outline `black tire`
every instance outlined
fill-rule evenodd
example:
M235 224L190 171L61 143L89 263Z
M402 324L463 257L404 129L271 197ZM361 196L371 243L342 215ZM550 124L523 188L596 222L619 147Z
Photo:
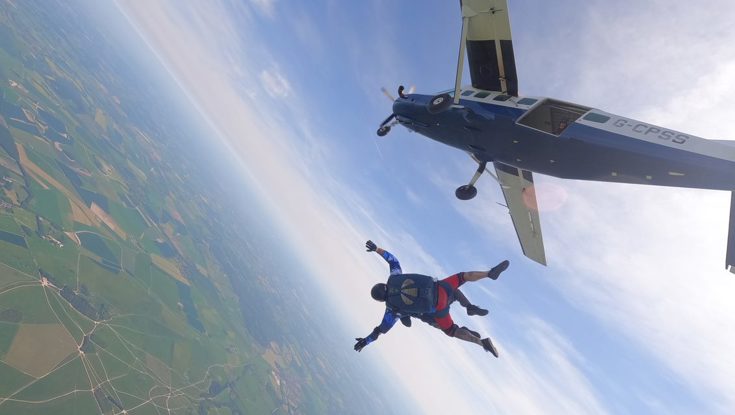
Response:
M427 111L432 114L437 114L446 110L450 108L452 104L452 97L447 93L437 95L432 98L427 105Z
M380 137L382 137L386 135L390 132L391 127L389 126L382 126L384 127L380 127L377 131L377 135Z
M477 188L474 186L468 185L464 185L457 188L455 192L455 196L461 200L469 200L474 198L477 194Z

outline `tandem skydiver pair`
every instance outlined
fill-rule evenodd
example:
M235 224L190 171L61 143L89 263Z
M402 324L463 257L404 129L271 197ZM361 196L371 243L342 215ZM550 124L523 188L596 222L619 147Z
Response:
M410 327L412 317L417 318L441 330L449 336L479 345L498 358L498 352L489 337L482 338L479 333L466 327L460 327L453 322L449 309L452 302L457 301L466 308L469 315L486 315L488 311L470 303L458 288L466 282L471 282L486 278L496 280L502 272L508 268L510 261L503 261L488 271L477 271L461 272L440 280L422 274L404 274L398 261L395 256L368 240L365 245L368 252L376 252L389 264L390 274L387 282L375 284L370 292L373 299L387 303L382 321L368 336L356 339L355 350L359 352L366 346L377 339L380 335L388 332L398 320Z

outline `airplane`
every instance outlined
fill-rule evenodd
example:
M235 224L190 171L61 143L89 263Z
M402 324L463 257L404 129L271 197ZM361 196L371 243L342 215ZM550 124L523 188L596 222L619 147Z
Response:
M401 85L390 116L380 124L377 135L383 137L397 124L429 138L466 152L479 164L469 183L456 189L455 196L462 200L470 200L478 193L475 184L484 171L489 173L500 185L524 255L542 265L547 265L534 186L533 173L569 179L732 191L725 267L735 274L735 141L710 140L577 104L546 97L519 97L518 85L507 0L461 0L462 30L454 89L434 95L407 93ZM469 66L471 86L461 87L465 52ZM495 173L486 167L491 162Z

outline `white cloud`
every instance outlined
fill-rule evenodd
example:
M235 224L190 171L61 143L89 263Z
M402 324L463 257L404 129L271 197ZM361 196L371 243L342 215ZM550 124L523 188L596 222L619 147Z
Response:
M321 252L330 257L328 262L321 256L308 258L320 282L332 292L348 292L356 295L334 297L335 306L356 328L356 335L365 334L379 321L383 308L367 295L372 284L385 278L386 266L378 256L364 252L361 245L368 234L384 246L397 249L404 268L442 275L447 273L412 235L398 229L387 229L374 214L371 204L348 186L325 174L320 168L318 157L329 157L329 153L316 149L317 161L311 162L299 153L304 148L293 144L305 140L315 148L318 137L308 137L309 123L297 116L297 131L308 136L295 136L274 114L251 102L247 95L238 96L228 74L229 62L221 51L239 49L223 40L234 38L207 33L200 42L200 34L178 33L183 25L176 23L176 13L155 14L149 8L142 12L133 4L130 11L202 111L228 139L229 146L240 154L248 172L256 178L266 199L270 200L274 211L288 227L294 230L294 244L309 247L308 253ZM526 360L518 364L522 369L513 369L513 353L499 363L473 345L459 344L434 328L405 330L398 327L358 357L379 355L382 363L401 380L426 413L453 411L476 413L491 402L485 395L469 396L465 385L455 382L465 370L470 370L476 385L497 365L511 364L509 371L530 372L532 364ZM528 379L519 373L516 381L502 383L510 399L494 392L493 397L511 408L544 408L544 403L512 392L525 386ZM261 72L259 79L267 84L272 81L281 91L286 81L275 72ZM244 62L237 72L251 74L258 69ZM207 39L219 38L219 47L208 52ZM446 353L449 346L452 355L458 356L457 361L435 358ZM219 18L220 12L205 8L201 15ZM426 390L445 388L445 394L426 396ZM228 34L226 21L211 26ZM556 366L567 367L565 355L559 355ZM537 386L537 399L549 399L540 392L547 387ZM583 385L576 389L585 397L590 391ZM212 59L190 60L190 56L205 56ZM568 384L579 383L573 372ZM174 44L171 39L181 39L186 45ZM215 62L225 65L225 71L220 70ZM472 348L472 359L464 355ZM344 347L352 347L348 337ZM454 396L457 400L447 400L444 396ZM576 402L576 391L569 399Z
M334 297L335 307L364 335L378 322L383 308L366 295L373 283L384 278L386 270L381 258L363 253L362 244L368 236L397 253L406 269L441 275L447 271L403 225L411 219L379 217L381 200L368 200L329 171L340 154L322 145L308 111L309 105L295 92L266 47L240 34L225 12L213 3L197 3L198 29L190 32L173 7L131 4L126 7L202 112L227 139L227 145L243 157L244 171L257 179L263 195L283 223L293 231L293 243L309 248L304 254L321 284L332 292L359 294ZM726 221L726 198L720 193L567 182L541 178L540 183L550 183L568 194L560 209L542 215L551 268L542 270L556 276L558 290L583 313L590 313L613 332L621 334L678 375L693 390L714 398L711 409L733 409L735 362L723 351L735 349L732 301L733 279L721 269ZM606 413L597 392L582 370L586 363L560 330L530 315L518 318L516 325L523 338L513 343L505 325L482 327L484 333L496 332L502 358L496 361L474 345L462 344L429 327L397 328L358 357L375 356L400 380L426 413L452 412L476 413L488 410L498 413ZM650 7L614 25L595 14L585 32L585 47L574 54L586 60L569 62L588 71L576 84L558 79L567 95L621 109L687 128L686 118L700 121L705 125L725 125L721 108L733 108L731 94L718 94L714 100L698 99L698 91L716 95L718 87L730 92L727 80L731 72L724 58L706 60L709 66L696 64L696 70L710 74L691 84L670 73L647 73L645 62L651 62L645 42L660 38L665 27L651 25L658 17ZM518 253L508 215L493 202L502 200L498 189L483 193L471 204L452 203L486 236ZM397 79L392 63L402 59L389 42L371 42L366 49L347 48L345 52L364 89L377 91L382 78ZM708 47L686 25L674 43L658 41L655 60L672 67L684 65L675 51ZM446 196L472 173L470 163L433 170L432 179ZM279 114L241 91L255 91L261 82L271 96L291 95L287 115ZM357 54L375 53L382 76L365 70ZM642 91L652 84L657 95L629 109L627 104L643 96L624 91ZM672 85L696 86L675 96L665 97ZM568 72L570 66L561 65L548 71ZM497 186L485 177L482 190ZM660 404L655 398L645 398L653 408ZM724 46L735 41L727 31ZM723 45L714 56L728 55ZM653 103L662 104L666 111L657 112ZM355 33L345 41L358 44ZM273 9L273 2L262 2L262 7ZM625 26L645 31L639 36ZM426 392L445 388L441 395ZM548 50L560 45L538 45ZM247 50L246 61L238 56Z
M260 74L260 79L266 92L273 98L286 98L291 92L291 88L289 82L285 79L281 73L274 69L270 70L263 70Z
M676 374L684 384L711 405L705 412L731 413L735 405L735 359L727 352L735 347L735 304L731 301L735 280L724 269L729 194L720 192L574 182L544 179L567 189L570 196L557 213L541 216L551 271L562 270L555 284L563 295L582 312L589 312ZM735 29L730 22L735 6L731 1L713 1L696 8L688 4L655 1L616 3L615 8L632 13L614 13L600 1L572 11L565 9L559 13L582 14L587 25L578 28L582 48L562 48L567 59L550 60L536 79L561 79L557 92L584 103L706 137L720 139L735 138L728 122L735 104L735 51L731 46L735 40ZM535 46L540 50L558 50L563 44L539 37ZM563 78L569 72L578 76ZM534 50L525 53L532 57Z
M272 18L275 12L276 0L250 0L250 3L254 5L259 11Z
M727 196L720 192L690 191L628 187L608 188L604 195L594 183L574 185L575 192L564 212L575 221L558 218L546 226L549 255L556 264L568 271L556 282L561 292L581 310L593 313L609 327L621 333L648 353L680 375L692 390L707 393L714 404L723 404L730 409L735 407L735 388L730 380L735 376L735 360L724 351L735 348L735 333L724 328L732 326L735 307L730 296L735 288L735 280L724 269L724 252L727 221Z

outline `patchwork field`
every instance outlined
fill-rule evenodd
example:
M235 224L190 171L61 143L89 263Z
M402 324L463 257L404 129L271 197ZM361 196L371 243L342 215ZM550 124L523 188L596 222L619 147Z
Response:
M12 2L12 7L0 7L0 181L0 361L0 414L226 414L265 413L296 408L304 396L316 396L315 379L301 368L294 368L270 342L275 336L308 326L301 316L284 317L268 296L294 294L271 286L269 278L254 279L284 264L256 265L264 261L260 245L243 242L263 239L260 213L255 220L243 221L227 194L231 181L218 166L219 158L201 151L202 137L190 118L178 116L180 101L165 99L149 86L159 84L160 79L142 79L137 68L151 63L126 54L96 27L82 23L88 10L75 0L50 0L41 2Z
M16 333L11 346L4 358L4 362L16 369L34 377L38 378L47 374L59 363L77 349L77 345L62 324L21 324Z

